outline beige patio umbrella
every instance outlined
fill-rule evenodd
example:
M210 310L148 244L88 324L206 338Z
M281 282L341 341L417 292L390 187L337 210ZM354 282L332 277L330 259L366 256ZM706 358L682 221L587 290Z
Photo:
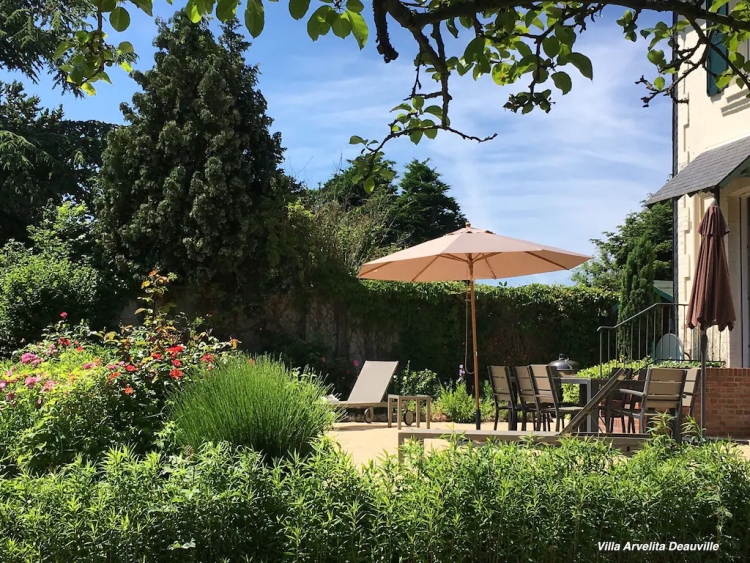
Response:
M370 262L361 267L358 277L368 279L417 282L460 281L470 281L471 320L473 347L473 358L475 386L476 428L480 429L481 423L474 281L478 279L499 279L572 269L586 261L591 257L535 243L501 236L486 230L476 229L467 224L466 228Z

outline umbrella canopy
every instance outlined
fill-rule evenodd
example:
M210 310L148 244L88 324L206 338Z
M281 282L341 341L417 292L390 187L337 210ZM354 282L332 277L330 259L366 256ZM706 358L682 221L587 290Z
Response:
M465 228L413 247L367 263L361 267L358 277L369 279L417 282L470 281L471 312L474 364L476 421L477 429L482 425L479 401L479 384L474 279L499 279L571 269L588 260L588 256L513 238L500 236L486 230L476 229L467 224Z
M450 281L480 279L499 279L571 269L591 258L587 256L531 242L497 235L489 231L468 227L441 237L364 264L361 269L358 277L370 279L417 282L426 281Z
M731 291L729 274L724 242L724 237L729 231L725 220L717 202L713 201L706 212L697 230L701 236L701 242L687 315L687 323L690 328L701 327L701 342L701 424L705 427L705 383L707 339L706 332L709 327L717 326L720 331L734 328L736 317Z

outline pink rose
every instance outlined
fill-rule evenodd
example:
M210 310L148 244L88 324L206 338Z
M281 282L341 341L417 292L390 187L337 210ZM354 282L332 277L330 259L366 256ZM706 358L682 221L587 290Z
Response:
M48 391L55 387L56 383L56 382L52 380L49 380L44 383L42 390L43 392Z
M0 381L0 390L4 389L7 385L7 382L5 381Z
M62 319L66 319L68 315L66 312L62 312L61 314L60 312L60 316Z

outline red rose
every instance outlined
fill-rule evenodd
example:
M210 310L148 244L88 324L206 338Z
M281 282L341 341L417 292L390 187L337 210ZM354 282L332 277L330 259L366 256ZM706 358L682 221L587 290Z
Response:
M131 373L136 371L137 368L136 367L132 365L129 365L125 367L126 371L131 372Z
M76 347L76 351L79 352L83 352L83 348L81 346L77 346L79 347Z
M169 374L172 379L178 380L182 378L183 377L183 373L181 370L177 369L172 369Z
M130 386L128 386L124 388L123 392L128 395L130 395L134 393L134 389Z
M176 367L180 367L181 365L181 364L180 360L174 359L176 360L172 360L172 364Z
M162 357L163 356L159 353L153 353L151 356L152 358L156 360L160 360Z

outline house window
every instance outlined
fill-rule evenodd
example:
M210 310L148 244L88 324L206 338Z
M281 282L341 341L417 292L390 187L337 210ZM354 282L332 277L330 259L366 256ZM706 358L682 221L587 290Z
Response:
M716 84L716 80L722 73L728 69L728 64L724 57L727 55L728 51L726 47L722 42L723 34L713 32L711 40L716 49L711 49L708 55L706 64L707 70L707 92L709 96L717 95L721 91ZM724 4L718 11L719 14L728 15L728 4ZM706 9L710 9L713 0L706 0Z

